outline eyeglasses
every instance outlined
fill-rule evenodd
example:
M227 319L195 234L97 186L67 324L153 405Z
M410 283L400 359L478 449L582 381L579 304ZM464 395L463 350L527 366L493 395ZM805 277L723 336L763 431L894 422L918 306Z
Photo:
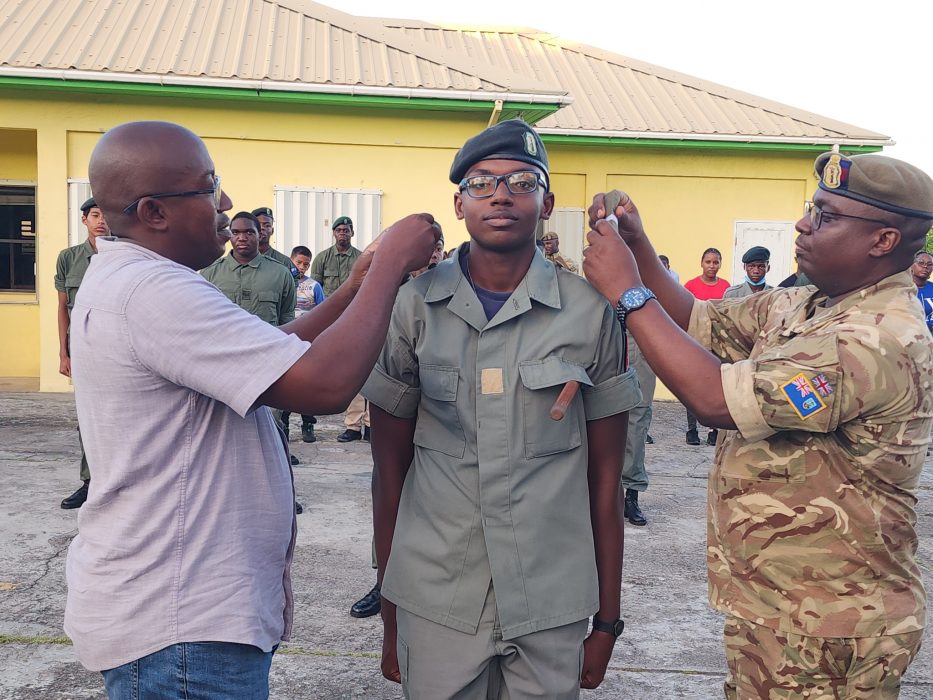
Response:
M546 182L538 173L530 171L520 171L498 176L492 175L479 175L462 179L458 186L460 192L466 191L469 196L477 199L488 198L494 195L500 183L504 181L509 192L515 195L535 193L539 185L546 186Z
M136 209L140 201L145 198L161 199L166 198L185 197L200 196L198 195L213 194L215 209L219 210L222 196L221 183L221 179L218 175L213 175L213 187L209 189L205 189L167 193L157 193L144 195L135 200L123 210L123 214L132 214Z
M927 260L915 259L914 265L925 268L933 268L933 260Z
M804 213L809 215L812 231L817 231L823 222L824 216L831 220L835 218L846 218L870 222L880 224L887 227L893 227L890 223L881 220L832 212L826 212L813 202L805 202Z

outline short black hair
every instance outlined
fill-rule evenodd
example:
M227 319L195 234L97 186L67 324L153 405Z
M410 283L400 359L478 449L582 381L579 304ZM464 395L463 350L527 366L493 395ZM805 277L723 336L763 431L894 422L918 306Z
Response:
M308 257L312 257L312 253L310 249L306 246L302 245L298 245L293 248L291 252L290 257L297 255L303 255Z
M230 219L231 223L237 219L247 219L254 223L256 227L257 233L260 231L261 227L260 223L255 215L250 212L242 211L237 213Z

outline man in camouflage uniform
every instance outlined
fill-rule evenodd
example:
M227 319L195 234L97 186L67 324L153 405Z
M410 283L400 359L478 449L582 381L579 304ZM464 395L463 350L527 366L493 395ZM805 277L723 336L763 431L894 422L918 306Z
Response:
M87 228L88 238L81 244L64 249L59 254L56 265L55 286L58 293L58 324L60 347L60 373L71 378L71 362L69 342L70 332L70 316L78 289L88 268L91 258L96 252L96 237L109 235L110 231L102 212L92 197L81 204L82 224ZM80 508L87 499L90 479L90 472L79 429L78 433L81 452L79 476L83 484L73 493L61 501L61 508L66 509Z
M578 273L578 267L571 259L563 255L559 251L559 237L557 233L553 232L549 232L540 237L543 244L543 249L546 259L552 262L556 265L574 273Z
M701 302L689 298L666 274L646 236L637 209L626 194L615 207L599 194L589 212L593 227L583 269L607 298L619 300L619 312L660 379L707 424L723 429L709 483L707 553L710 603L726 614L727 698L897 698L903 674L919 648L926 619L926 602L917 561L915 494L933 422L933 395L928 389L933 350L908 268L933 219L933 179L911 165L873 153L853 157L827 152L815 161L819 184L810 211L797 224L796 254L800 270L814 285L767 291L743 299ZM603 220L608 205L617 221Z

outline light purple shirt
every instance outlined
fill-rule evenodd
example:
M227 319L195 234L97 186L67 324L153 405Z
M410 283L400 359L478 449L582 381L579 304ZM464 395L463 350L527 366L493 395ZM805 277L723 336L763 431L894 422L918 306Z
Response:
M89 497L78 516L79 533L70 546L66 568L68 591L64 626L83 665L92 670L107 670L180 642L217 641L250 644L267 651L290 635L292 602L289 570L295 535L294 492L289 462L269 409L254 405L259 396L302 356L309 344L272 326L236 306L196 272L126 240L98 239L98 248L79 291L71 320L71 351L77 410L92 476Z

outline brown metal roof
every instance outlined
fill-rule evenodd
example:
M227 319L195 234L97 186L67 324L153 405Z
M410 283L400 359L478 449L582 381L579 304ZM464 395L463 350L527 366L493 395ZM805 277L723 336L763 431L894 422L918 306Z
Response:
M805 140L888 141L888 136L670 70L531 29L490 27L466 28L405 20L381 19L383 26L459 55L470 55L546 82L556 81L574 98L574 102L535 124L542 133L578 133L592 135L713 137L743 139L749 138Z
M155 80L237 86L246 81L261 81L261 89L293 89L312 92L330 89L414 90L433 96L540 101L567 105L536 123L541 133L699 139L887 143L887 136L589 46L573 43L533 29L455 27L415 21L356 17L316 3L299 0L0 0L0 75L38 75L96 80Z
M116 73L345 85L561 94L560 85L540 83L528 77L437 50L419 41L417 46L401 33L385 30L378 24L316 3L286 0L0 0L0 66Z

